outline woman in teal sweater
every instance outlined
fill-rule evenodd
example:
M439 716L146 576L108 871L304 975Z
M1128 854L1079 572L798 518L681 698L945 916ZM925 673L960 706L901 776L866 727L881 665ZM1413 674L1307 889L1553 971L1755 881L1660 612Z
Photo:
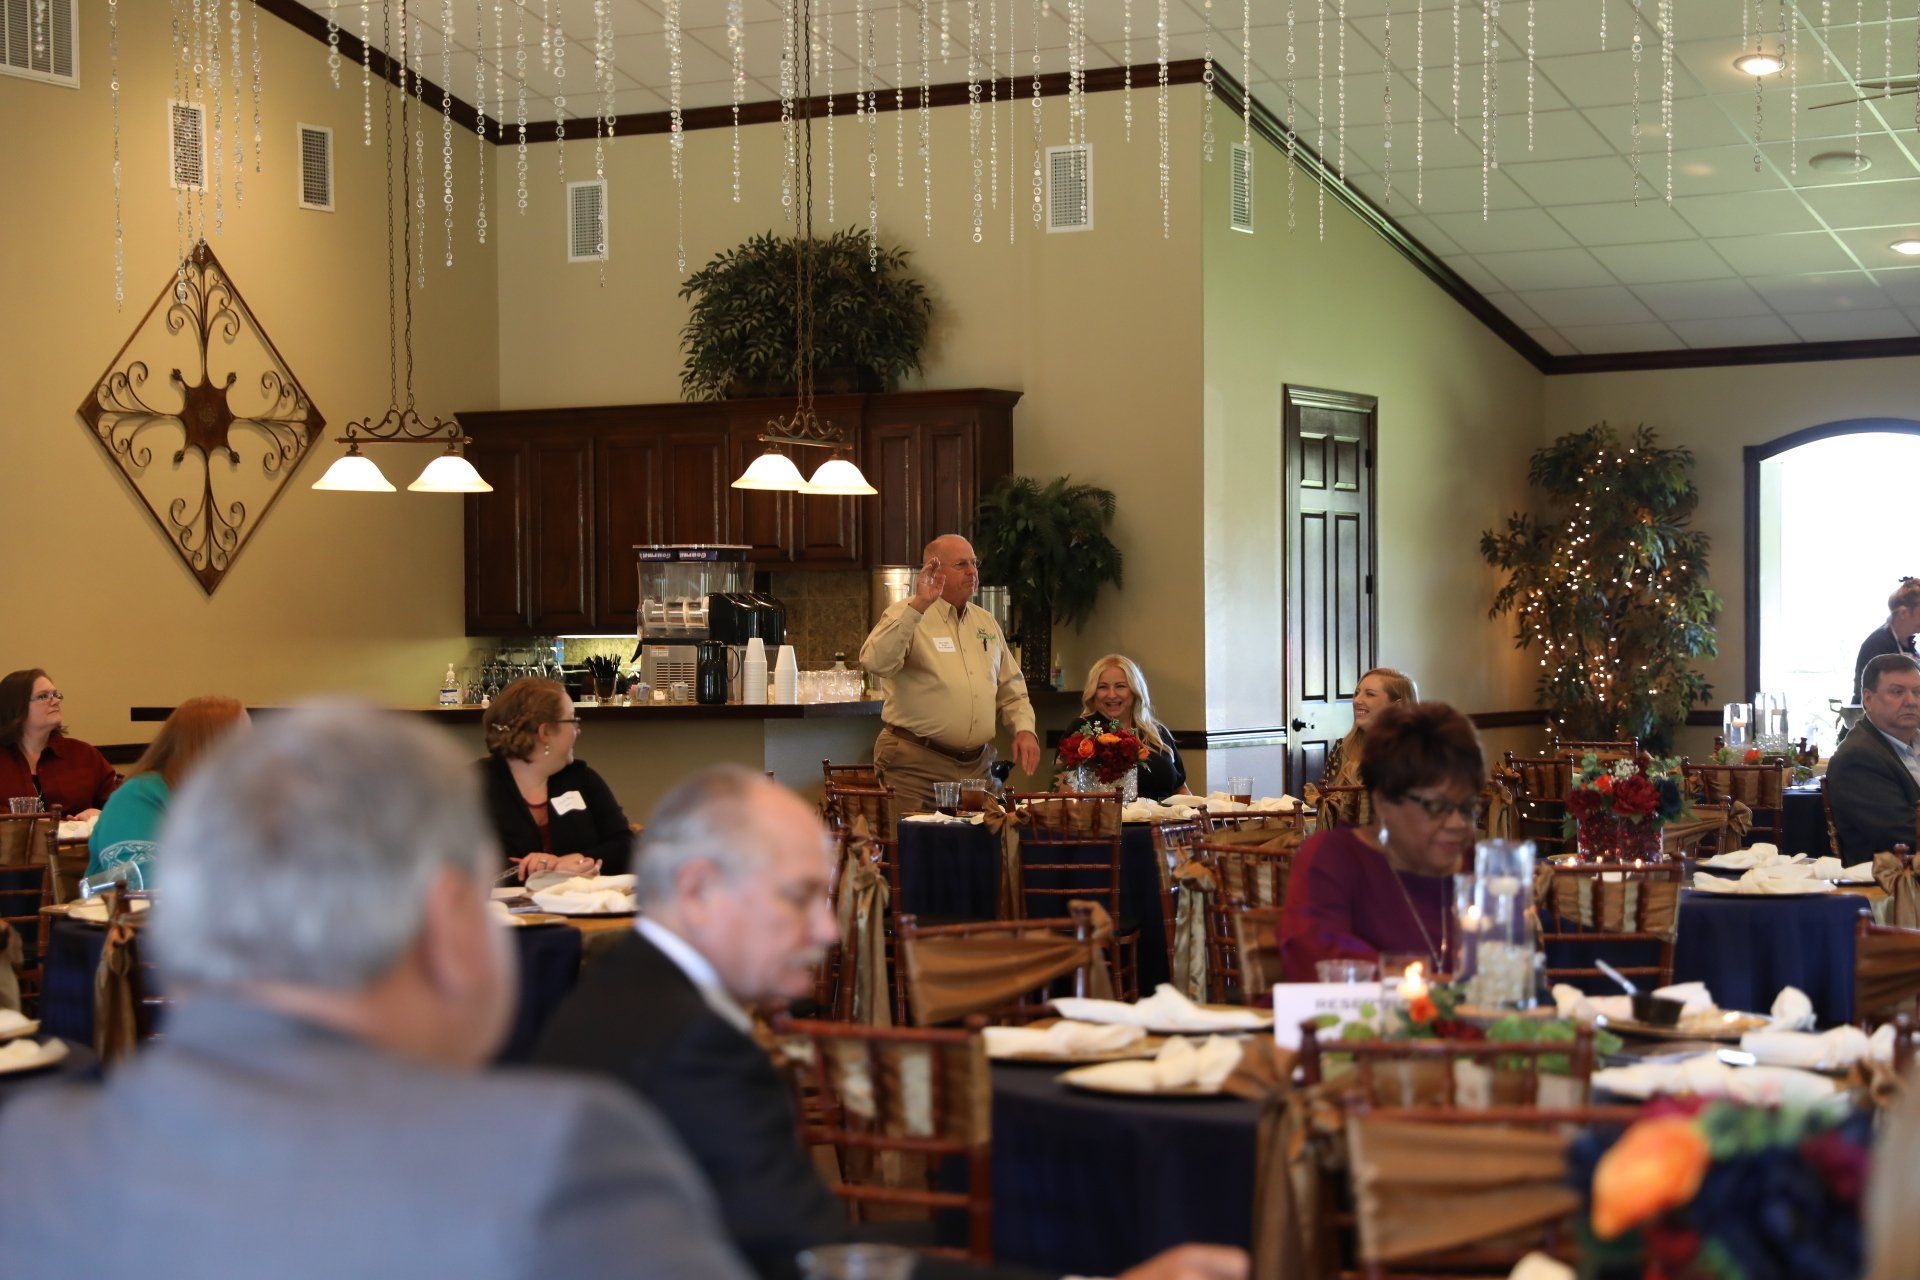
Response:
M237 699L209 696L190 699L178 706L169 716L120 788L116 789L101 812L89 838L89 877L124 865L131 868L126 881L132 888L153 888L155 844L170 796L212 745L230 731L243 731L251 724L245 708Z

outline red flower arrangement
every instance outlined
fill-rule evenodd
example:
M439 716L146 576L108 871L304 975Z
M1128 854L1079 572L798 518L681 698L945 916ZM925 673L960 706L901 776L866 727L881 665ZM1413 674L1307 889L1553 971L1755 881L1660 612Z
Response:
M1104 783L1116 783L1148 756L1148 750L1136 735L1110 720L1092 720L1063 736L1057 749L1056 762L1062 768L1090 768L1095 778Z

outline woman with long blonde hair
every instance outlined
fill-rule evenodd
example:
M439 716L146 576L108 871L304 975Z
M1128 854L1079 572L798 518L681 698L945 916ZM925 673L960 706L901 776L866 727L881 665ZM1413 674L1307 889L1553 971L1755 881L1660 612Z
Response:
M152 888L156 840L171 796L213 746L231 733L246 730L251 721L240 700L221 696L203 696L188 699L172 711L127 777L106 801L90 836L88 874L93 876L123 865L133 868L126 879L132 888Z
M1075 727L1097 720L1113 721L1138 736L1150 754L1138 766L1138 787L1140 797L1163 800L1172 795L1188 793L1185 770L1171 732L1154 715L1148 684L1138 665L1122 654L1104 655L1091 664L1083 690L1083 711Z
M1373 716L1388 705L1418 701L1417 688L1412 678L1393 668L1377 667L1366 672L1358 682L1352 701L1353 725L1349 732L1336 744L1328 757L1321 786L1361 786L1360 759L1365 732Z

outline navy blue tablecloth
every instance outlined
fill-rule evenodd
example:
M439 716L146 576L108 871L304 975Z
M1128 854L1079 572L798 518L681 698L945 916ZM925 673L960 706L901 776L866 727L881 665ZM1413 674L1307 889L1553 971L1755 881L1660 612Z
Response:
M93 1083L101 1078L101 1063L89 1044L68 1042L66 1056L60 1061L48 1067L28 1072L10 1072L0 1075L0 1111L23 1093L48 1082ZM44 1028L35 1038L44 1040L51 1038Z
M527 1061L547 1020L576 983L582 955L582 934L563 923L516 928L512 931L519 968L519 993L511 1033L499 1056L502 1062ZM53 920L44 974L40 1014L43 1033L90 1045L94 1030L94 978L105 937L104 926L59 918Z
M922 822L907 819L899 823L901 913L965 920L989 920L997 916L1000 864L999 840L982 825ZM1139 976L1142 995L1169 980L1168 945L1160 898L1160 882L1151 824L1125 824L1122 829L1120 885L1120 919L1140 928ZM1062 898L1034 898L1029 914L1064 914ZM1044 873L1064 878L1074 873Z
M1832 853L1818 786L1812 788L1786 789L1783 794L1782 834L1779 843L1782 852L1789 855L1804 854L1817 858Z
M1856 921L1869 906L1863 897L1845 892L1803 898L1717 895L1688 891L1683 895L1676 952L1675 981L1703 981L1721 1008L1765 1013L1782 988L1794 985L1809 997L1822 1027L1852 1021Z
M1141 1099L1082 1093L1056 1083L1057 1067L1004 1063L993 1068L993 1170L995 1255L999 1261L1078 1275L1116 1275L1167 1248L1186 1242L1250 1245L1258 1103L1235 1098Z

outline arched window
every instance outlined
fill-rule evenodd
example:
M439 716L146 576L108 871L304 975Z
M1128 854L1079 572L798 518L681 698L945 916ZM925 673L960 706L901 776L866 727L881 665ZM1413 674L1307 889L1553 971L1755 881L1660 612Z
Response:
M1920 575L1920 420L1856 419L1818 425L1745 449L1747 690L1725 694L1742 699L1759 690L1786 694L1793 736L1809 735L1830 750L1834 742L1835 704L1851 699L1854 659L1863 639L1886 619L1886 599L1905 575Z

